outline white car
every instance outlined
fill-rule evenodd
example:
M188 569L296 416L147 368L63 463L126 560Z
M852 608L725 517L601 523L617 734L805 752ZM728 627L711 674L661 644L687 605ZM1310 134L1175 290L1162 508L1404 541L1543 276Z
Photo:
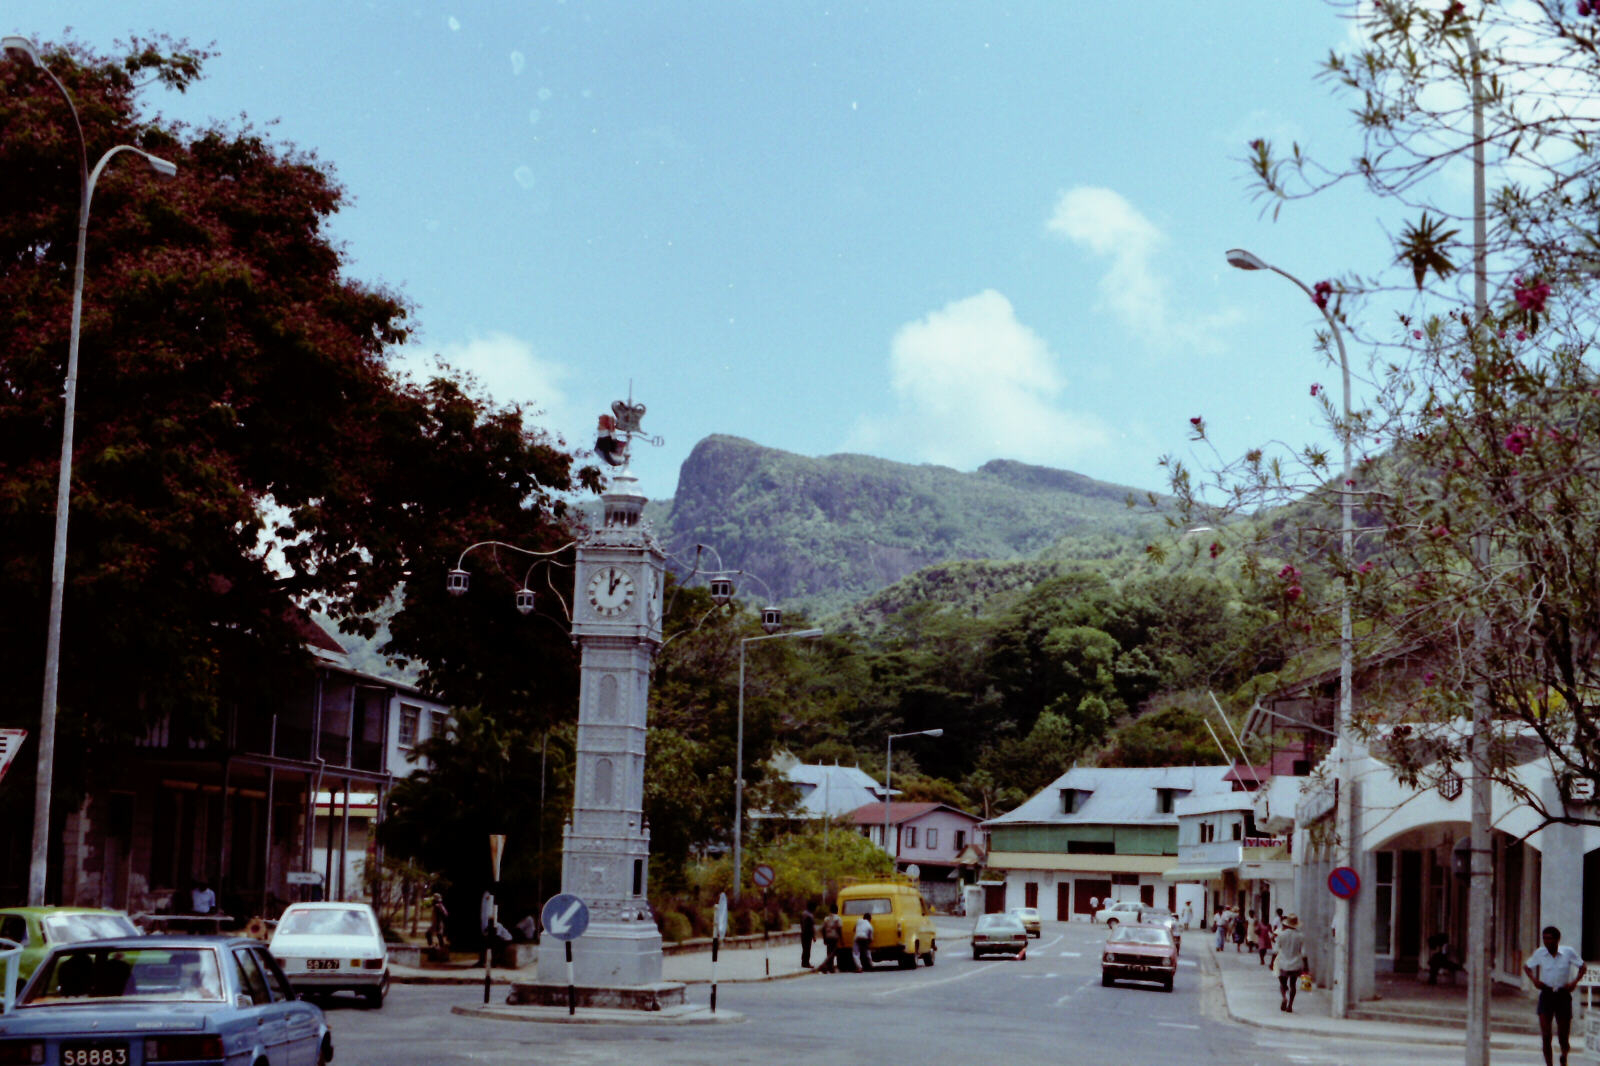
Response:
M269 950L297 992L315 994L350 991L360 994L369 1006L381 1009L389 987L390 977L386 945L373 909L365 903L320 902L292 904L284 911L269 943Z
M1140 914L1145 905L1138 901L1125 900L1114 902L1094 913L1094 921L1112 926L1124 922L1138 923L1140 919Z

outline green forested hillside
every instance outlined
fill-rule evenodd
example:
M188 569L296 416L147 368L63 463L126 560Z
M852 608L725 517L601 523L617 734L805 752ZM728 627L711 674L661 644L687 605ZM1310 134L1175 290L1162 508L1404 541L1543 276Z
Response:
M1052 558L1112 557L1161 526L1148 510L1128 507L1129 496L1144 497L1139 490L1101 482L1069 472L997 459L970 474L939 466L905 464L851 453L811 459L726 435L701 440L684 464L671 508L654 520L662 540L679 553L701 543L714 546L726 568L751 571L767 583L780 601L799 601L815 608L838 607L878 590L923 567L955 560L1018 560L1049 552Z

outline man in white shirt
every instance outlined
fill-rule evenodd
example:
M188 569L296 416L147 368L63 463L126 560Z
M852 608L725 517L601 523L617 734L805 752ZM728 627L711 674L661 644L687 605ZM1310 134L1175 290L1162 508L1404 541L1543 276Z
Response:
M1560 946L1560 930L1554 926L1548 926L1542 932L1543 945L1530 955L1525 965L1525 972L1539 991L1537 1010L1540 1026L1545 1066L1553 1066L1551 1040L1553 1021L1561 1047L1560 1064L1567 1066L1569 1051L1569 1036L1572 1013L1572 993L1581 979L1585 968L1583 960L1573 948Z
M863 914L858 918L854 931L854 942L857 953L859 972L868 972L872 966L870 949L873 935L873 923L869 914Z

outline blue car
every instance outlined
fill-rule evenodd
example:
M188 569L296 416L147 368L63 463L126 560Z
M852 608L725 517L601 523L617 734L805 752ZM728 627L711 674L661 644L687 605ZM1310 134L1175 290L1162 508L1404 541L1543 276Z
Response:
M252 939L214 936L157 935L60 945L39 965L12 1012L0 1016L0 1066L141 1066L158 1063L323 1066L333 1059L332 1039L324 1015L316 1005L299 1000L265 946Z

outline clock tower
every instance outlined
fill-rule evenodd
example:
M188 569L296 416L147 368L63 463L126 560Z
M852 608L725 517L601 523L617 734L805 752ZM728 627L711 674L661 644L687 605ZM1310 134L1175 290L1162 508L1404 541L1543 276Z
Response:
M574 980L578 986L605 987L651 985L661 982L662 942L647 899L649 835L642 808L650 670L661 643L665 555L641 517L646 500L626 466L603 497L604 521L581 542L577 550L572 633L582 652L573 810L564 832L562 891L584 899L591 915L587 930L573 945ZM548 949L539 954L540 984L566 984L565 953Z

